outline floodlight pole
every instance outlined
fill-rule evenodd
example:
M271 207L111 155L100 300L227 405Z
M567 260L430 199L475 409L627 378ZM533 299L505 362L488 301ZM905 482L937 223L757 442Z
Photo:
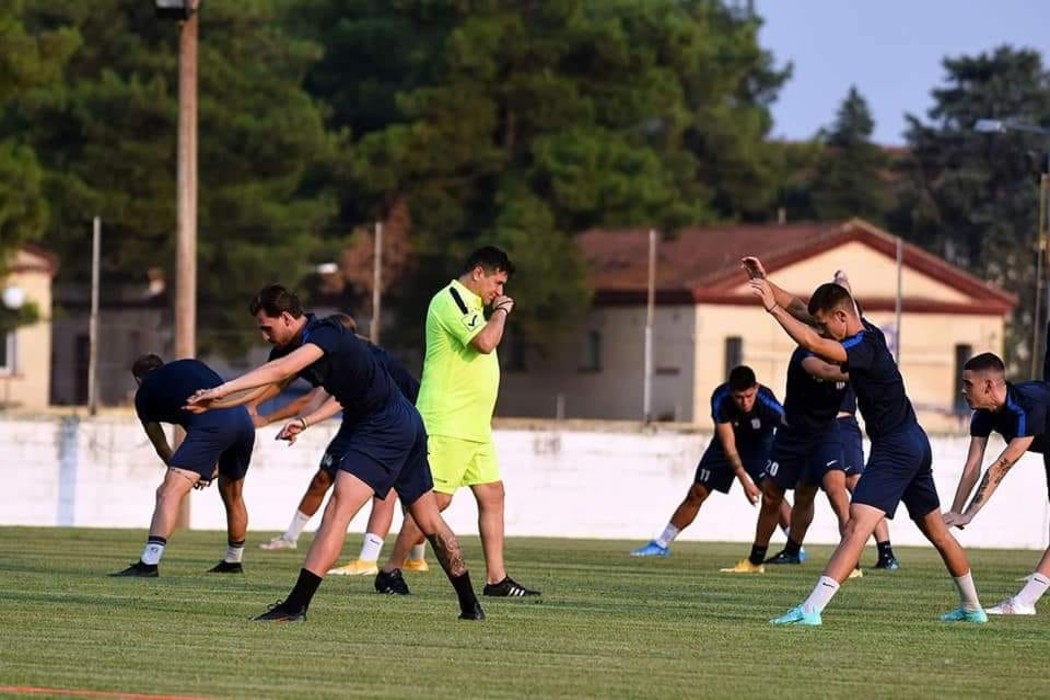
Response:
M197 66L199 15L199 0L192 0L192 15L180 24L179 49L177 175L176 242L176 294L174 306L175 335L174 342L175 358L191 358L196 356L197 228L198 204L197 131Z
M648 271L646 318L644 336L644 368L643 391L643 417L644 423L649 424L652 420L653 347L653 330L655 311L655 288L657 235L655 229L649 229Z

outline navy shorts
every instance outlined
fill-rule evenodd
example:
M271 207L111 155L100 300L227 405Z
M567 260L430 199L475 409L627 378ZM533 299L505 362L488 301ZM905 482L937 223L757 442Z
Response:
M697 467L694 477L694 483L703 485L711 490L727 493L737 477L726 457L720 441L716 436L705 451ZM745 470L756 484L763 478L773 439L768 437L749 449L736 446Z
M342 424L336 434L330 442L323 455L319 465L319 470L324 471L330 478L334 480L339 464L346 453L349 443L350 430L346 424Z
M255 440L255 428L246 409L238 407L228 410L223 420L203 426L192 426L187 432L186 437L172 456L171 466L199 473L204 480L211 480L216 465L221 476L233 481L243 479L249 467Z
M844 470L847 477L864 474L863 436L859 425L855 417L851 415L837 418L842 444L843 459L845 466Z
M932 454L928 437L918 424L914 424L901 431L872 440L871 453L865 470L857 484L852 499L853 503L868 505L882 510L888 518L893 518L899 503L903 502L912 519L918 519L941 507L932 475Z
M384 499L392 488L397 492L403 504L408 507L434 486L427 458L427 438L421 417L413 405L400 395L391 406L352 425L346 426L346 450L338 464L338 468L355 476L371 487L377 496Z
M844 470L844 463L842 444L837 423L833 421L822 430L796 430L785 427L779 429L774 440L769 463L766 468L766 476L785 491L793 489L798 485L809 486L820 486L826 473L832 470Z

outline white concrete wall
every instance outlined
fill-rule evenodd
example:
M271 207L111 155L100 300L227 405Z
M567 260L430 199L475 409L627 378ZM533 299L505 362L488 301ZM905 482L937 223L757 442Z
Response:
M612 429L551 430L547 429L498 429L495 437L507 488L506 528L509 536L622 538L644 542L661 530L690 484L696 462L710 436L686 432L643 432L629 426ZM6 487L0 491L0 525L42 525L147 528L162 469L138 423L132 417L107 417L90 420L47 418L0 421L1 465ZM286 526L336 425L312 427L294 447L274 442L275 428L261 430L245 489L252 530L280 530ZM964 545L977 547L1046 548L1050 514L1044 473L1039 455L1027 455L1014 469L972 525L957 535ZM750 542L753 535L756 511L746 501L737 485L727 496L716 494L705 504L695 524L681 536L687 540ZM934 437L935 475L943 504L950 505L968 443L966 437ZM223 514L216 488L192 494L191 527L201 529L224 529ZM476 510L469 493L461 492L447 515L455 532L476 534ZM836 524L822 497L808 540L813 543L837 542ZM895 544L921 544L923 539L901 510L891 528ZM368 516L364 511L353 523L352 530L360 533ZM989 462L1003 446L994 439L989 448Z

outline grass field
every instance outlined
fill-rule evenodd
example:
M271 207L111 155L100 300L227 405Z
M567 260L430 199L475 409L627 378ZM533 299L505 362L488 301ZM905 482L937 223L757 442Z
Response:
M372 594L371 579L331 578L323 584L303 625L252 624L248 619L288 592L305 552L262 552L255 547L266 535L255 532L247 550L245 576L204 575L224 550L222 533L179 532L168 547L158 580L106 578L136 558L142 546L142 532L68 529L0 528L0 695L50 688L99 698L98 692L220 697L531 697L950 696L1046 696L1043 665L1050 654L1050 612L1027 618L994 618L985 626L941 624L936 617L956 604L955 591L931 549L900 549L904 569L848 582L826 612L822 628L774 628L767 621L805 597L830 550L814 546L808 564L749 577L717 573L747 552L744 545L680 543L669 560L629 559L627 542L520 539L508 543L511 575L545 592L541 600L484 600L489 620L479 623L458 621L454 595L435 564L429 574L406 574L414 595L404 598ZM972 551L976 581L987 606L1014 592L1039 557L1037 552ZM478 541L464 539L476 585L484 576ZM352 536L346 550L356 549L359 538Z

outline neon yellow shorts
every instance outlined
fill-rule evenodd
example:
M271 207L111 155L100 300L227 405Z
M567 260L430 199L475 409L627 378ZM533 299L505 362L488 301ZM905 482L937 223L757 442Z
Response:
M428 457L433 478L435 492L452 495L459 487L490 483L500 481L501 477L493 442L479 442L444 436L428 436Z

